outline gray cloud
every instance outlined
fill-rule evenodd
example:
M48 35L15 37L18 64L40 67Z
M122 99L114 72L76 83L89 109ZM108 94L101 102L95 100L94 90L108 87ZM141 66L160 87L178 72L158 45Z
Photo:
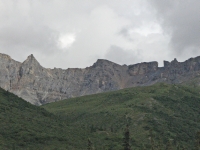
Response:
M135 51L129 50L125 50L122 48L115 45L112 45L109 49L105 55L105 58L114 62L116 62L122 65L125 64L132 64L137 63L140 59L141 61L141 57L140 50Z
M0 49L5 51L4 53L11 55L14 59L21 61L25 60L27 56L33 53L34 55L38 56L39 60L42 55L46 55L46 57L50 57L55 54L58 48L57 45L58 35L60 34L46 26L42 26L42 25L38 26L33 24L31 25L27 25L27 24L23 22L19 22L14 26L6 26L0 27Z
M199 12L200 5L200 1L196 0L186 1L177 0L177 1L172 0L164 1L155 0L151 0L153 7L156 8L157 14L162 26L165 30L164 31L171 36L171 40L170 42L172 46L174 52L178 55L182 54L183 55L188 54L188 50L191 53L195 53L192 55L199 54L200 54L199 48L200 46L200 10Z
M125 63L130 64L146 61L151 61L156 60L160 62L164 59L170 60L177 56L184 50L184 55L179 56L179 59L185 59L196 54L199 47L200 34L199 23L199 14L198 10L200 2L194 0L190 3L170 0L168 1L153 0L149 1L145 0L135 0L129 1L117 0L92 0L73 1L69 0L44 1L38 0L23 0L19 1L13 0L0 0L0 52L8 54L16 60L23 61L28 55L32 53L44 67L59 67L63 68L74 67L84 67L92 65L98 58L105 58L121 64ZM173 49L168 46L170 43L173 47ZM194 53L190 54L192 49ZM178 53L174 53L175 49Z
M58 33L52 30L47 27L43 26L28 26L21 24L20 26L18 23L18 25L14 27L10 26L2 27L0 29L0 39L2 44L6 46L7 45L12 45L13 47L13 48L17 46L22 46L29 47L37 49L46 48L44 49L49 49L56 46L57 45L56 41L58 38Z

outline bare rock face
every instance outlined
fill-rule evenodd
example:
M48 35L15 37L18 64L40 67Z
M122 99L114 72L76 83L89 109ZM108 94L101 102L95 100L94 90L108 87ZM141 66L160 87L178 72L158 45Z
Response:
M130 87L139 86L145 86L154 84L158 82L174 83L178 84L184 82L193 78L199 75L200 71L200 57L192 58L183 62L178 62L175 58L172 62L164 61L164 67L158 67L158 62L145 62L133 65L124 65L122 66L107 60L100 59L91 66L84 69L70 68L65 70L57 68L51 69L43 68L33 55L28 56L28 58L22 63L18 62L14 60L9 56L4 54L0 54L0 86L4 89L9 91L15 94L33 104L37 105L41 105L47 103L53 102L64 99L103 92L117 90Z
M142 63L133 65L130 65L128 70L130 75L131 76L142 75L157 71L158 67L158 63L156 62L151 62L147 63L146 62Z

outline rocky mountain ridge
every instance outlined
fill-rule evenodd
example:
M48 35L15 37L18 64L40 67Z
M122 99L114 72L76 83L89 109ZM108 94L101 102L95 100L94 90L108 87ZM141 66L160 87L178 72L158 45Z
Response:
M5 54L0 54L0 87L13 93L24 99L29 102L36 105L40 105L64 99L103 92L117 90L130 87L151 85L160 82L179 84L187 81L191 79L200 75L200 56L195 58L191 58L183 62L178 62L175 58L172 62L164 61L164 67L158 67L158 62L155 61L151 62L145 62L127 66L128 65L120 65L107 60L99 59L91 66L83 69L73 68L66 69L64 70L59 68L49 69L42 67L32 54L22 63L18 62L14 60L9 56Z

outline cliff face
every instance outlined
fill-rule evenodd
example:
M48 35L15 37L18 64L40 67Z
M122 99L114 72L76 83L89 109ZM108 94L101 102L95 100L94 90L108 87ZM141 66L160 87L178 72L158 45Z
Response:
M178 62L175 58L172 62L164 61L164 67L158 67L158 62L146 62L128 66L124 65L122 66L109 61L100 59L91 66L84 69L70 68L65 70L56 68L52 69L47 69L41 66L34 56L30 55L23 63L18 62L14 60L9 56L4 54L0 54L0 86L5 89L15 94L33 104L39 105L56 101L68 98L73 97L92 94L109 91L121 89L129 87L151 85L159 82L174 83L178 84L186 81L198 76L200 72L200 57L192 58L183 62Z

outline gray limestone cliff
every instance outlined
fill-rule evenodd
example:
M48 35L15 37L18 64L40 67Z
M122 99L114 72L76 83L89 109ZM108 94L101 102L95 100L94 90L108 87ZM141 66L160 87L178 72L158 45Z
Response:
M4 54L0 54L0 86L4 89L9 91L15 94L29 102L36 105L41 105L47 103L58 101L64 99L103 92L117 90L130 87L141 86L145 86L154 84L158 82L162 82L178 84L199 76L200 72L200 57L192 58L183 62L178 62L175 58L172 62L164 61L164 67L158 67L158 62L145 62L133 65L119 65L115 63L111 62L107 60L100 59L91 66L84 69L70 68L65 70L57 68L51 69L43 68L33 55L28 56L28 58L22 63L18 62L14 60L9 56Z

